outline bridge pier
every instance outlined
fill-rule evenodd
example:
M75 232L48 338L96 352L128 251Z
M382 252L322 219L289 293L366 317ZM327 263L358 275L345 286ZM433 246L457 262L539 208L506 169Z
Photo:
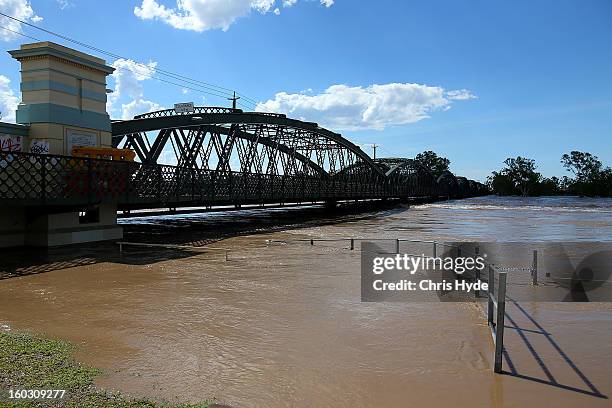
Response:
M0 145L0 154L4 154L0 167L5 174L0 183L4 183L5 193L19 197L23 190L30 189L43 195L52 197L60 191L69 190L68 184L73 179L78 185L79 174L60 174L57 169L62 159L54 158L39 162L43 172L34 175L32 167L25 166L12 168L8 165L19 158L5 154L15 152L70 156L74 147L112 147L110 118L106 111L106 76L114 71L104 60L51 42L23 44L20 49L9 51L10 55L21 63L21 82L22 100L16 112L17 124L0 123L0 133L12 143ZM102 205L93 190L96 174L90 172L84 187L87 205L83 208L83 200L68 201L61 209L53 209L43 204L36 207L24 200L0 206L0 247L7 247L27 245L40 246L51 246L122 238L122 228L116 224L117 203L107 199ZM17 174L28 180L27 184L18 181Z

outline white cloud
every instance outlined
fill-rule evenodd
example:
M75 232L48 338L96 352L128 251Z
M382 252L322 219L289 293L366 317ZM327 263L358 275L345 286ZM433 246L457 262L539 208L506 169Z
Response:
M239 18L247 15L253 10L265 14L272 11L276 15L280 14L280 9L276 6L277 0L176 0L176 7L168 7L155 0L142 0L142 4L134 8L134 14L142 20L159 20L175 28L200 32L213 29L221 29L225 31ZM289 7L295 4L298 0L282 0L283 7ZM334 4L334 0L320 0L321 4L329 7Z
M30 21L34 23L42 21L42 17L36 15L31 6L29 1L25 0L0 0L0 9L3 13L24 21ZM0 26L1 26L13 31L21 32L21 23L3 16L0 16ZM9 41L19 37L18 34L5 30L0 30L0 40Z
M162 106L154 102L142 99L143 98L138 98L128 103L121 105L122 113L122 119L131 119L135 116L141 114L156 111L164 109Z
M69 8L76 6L75 5L72 1L66 0L56 0L56 2L61 10L63 10Z
M458 90L454 90L447 92L447 95L448 99L455 100L462 100L477 99L477 96L475 95L470 91L466 89L462 89Z
M177 0L177 8L168 8L154 0L143 0L141 6L134 9L134 14L141 19L159 19L175 28L200 32L211 29L218 29L227 30L236 19L246 15L253 9L266 14L273 5L275 0Z
M2 115L2 121L7 122L15 122L15 113L19 100L10 86L10 79L5 76L0 75L0 111Z
M476 96L465 90L445 92L444 88L411 83L388 83L390 84L352 87L345 85L332 85L321 94L311 95L302 93L290 94L285 92L277 93L273 99L257 104L257 111L286 113L290 116L309 121L314 121L332 129L353 130L372 129L383 130L385 127L412 123L428 118L431 112L449 109L453 99L470 99Z
M122 119L131 119L135 115L162 109L164 108L155 102L144 99L144 94L142 82L152 78L158 62L150 62L145 65L131 60L121 59L117 59L112 65L116 70L111 76L114 80L114 92L110 94L107 103L107 110L112 117L116 116L119 110L117 106L121 102L120 115Z

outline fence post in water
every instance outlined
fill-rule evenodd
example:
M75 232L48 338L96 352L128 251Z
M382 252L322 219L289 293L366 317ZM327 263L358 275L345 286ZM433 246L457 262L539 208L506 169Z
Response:
M497 316L495 326L495 345L494 368L494 373L502 373L502 358L505 317L505 307L506 285L506 272L500 272L499 277L499 283L497 295Z
M437 243L435 240L433 243L433 258L436 258L437 256Z
M481 269L477 268L475 270L475 281L478 285L478 283L480 280L480 270ZM479 248L477 245L475 248L475 254L476 258L478 258L479 252ZM475 291L475 297L478 298L480 297L480 292L477 288Z
M314 241L311 237L310 241L310 245L313 246L314 245Z
M495 282L493 265L489 265L488 270L488 281L487 290L488 294L487 311L487 316L488 324L491 328L493 321L494 303L493 305L494 288Z
M399 254L400 252L400 240L398 237L396 240L396 253Z
M537 277L538 271L537 272L538 266L538 254L537 250L533 250L533 254L532 273L532 284L534 285L538 285L538 275Z
M351 251L354 250L354 238L351 238L350 241L350 249Z

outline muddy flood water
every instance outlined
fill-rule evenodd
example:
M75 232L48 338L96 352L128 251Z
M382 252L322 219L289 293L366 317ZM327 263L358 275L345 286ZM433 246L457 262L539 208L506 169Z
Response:
M107 389L116 389L133 396L146 396L162 400L195 402L210 398L233 407L542 407L612 407L612 303L520 303L508 305L508 314L519 329L507 329L505 369L511 372L500 376L492 373L492 344L482 306L474 303L361 303L360 298L360 252L347 250L347 242L269 244L266 240L352 237L500 241L612 241L612 199L544 198L525 199L488 197L358 213L342 212L322 217L323 209L275 209L123 219L127 241L203 245L230 250L227 262L222 251L191 251L136 247L125 248L121 256L115 244L86 245L78 248L5 253L0 284L0 325L6 330L27 330L70 341L78 345L77 359L104 370L96 384Z

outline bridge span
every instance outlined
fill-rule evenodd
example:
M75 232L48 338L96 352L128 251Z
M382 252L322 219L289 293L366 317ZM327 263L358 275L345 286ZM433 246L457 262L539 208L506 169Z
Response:
M373 160L356 145L340 135L312 123L288 118L284 115L249 112L229 108L199 107L192 113L178 113L171 109L140 115L131 120L112 122L112 146L132 149L136 152L139 162L128 162L27 153L0 153L0 202L32 207L48 212L115 202L119 210L172 207L251 204L393 198L406 199L418 197L443 198L465 197L487 193L482 184L449 174L437 179L428 170L412 159L398 158ZM162 160L173 161L175 165L162 164Z

